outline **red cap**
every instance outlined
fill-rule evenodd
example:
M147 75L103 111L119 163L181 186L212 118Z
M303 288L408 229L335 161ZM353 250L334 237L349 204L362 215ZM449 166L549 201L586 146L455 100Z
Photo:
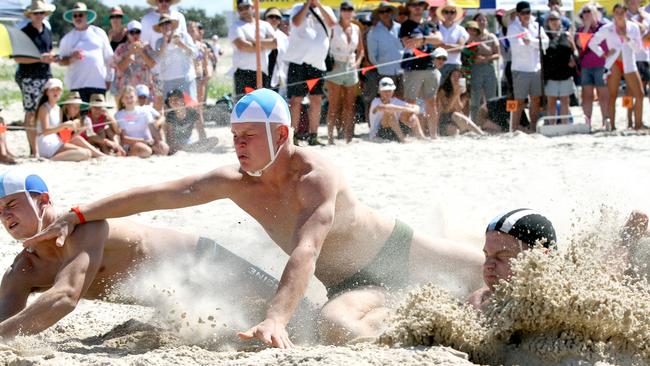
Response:
M118 15L123 16L124 14L123 10L118 6L117 6L110 9L110 16L113 16Z

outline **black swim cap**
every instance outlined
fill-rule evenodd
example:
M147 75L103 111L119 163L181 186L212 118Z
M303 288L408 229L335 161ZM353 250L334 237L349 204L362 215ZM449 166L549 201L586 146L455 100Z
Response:
M538 243L542 244L546 248L556 248L556 235L555 230L551 222L545 217L536 211L522 208L514 210L494 218L487 227L486 232L497 231L511 235L531 247Z

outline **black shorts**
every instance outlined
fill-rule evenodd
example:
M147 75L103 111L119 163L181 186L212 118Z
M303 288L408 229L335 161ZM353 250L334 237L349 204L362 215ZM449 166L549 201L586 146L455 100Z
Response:
M289 63L287 82L287 95L289 98L294 97L300 97L308 95L324 95L323 87L324 83L323 76L325 75L325 71L320 70L308 64L301 64ZM319 79L310 92L306 81L311 79Z
M649 62L645 61L637 61L636 63L639 75L640 75L641 79L644 84L648 82L650 82L650 66Z
M237 69L234 74L235 93L238 98L246 94L246 88L256 89L257 81L257 76L256 71L249 70L245 70ZM263 86L265 88L270 88L270 77L266 74L262 72Z

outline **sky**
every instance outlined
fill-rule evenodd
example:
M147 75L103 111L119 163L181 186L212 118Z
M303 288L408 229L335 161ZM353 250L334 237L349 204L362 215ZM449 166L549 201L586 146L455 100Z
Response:
M233 6L232 0L183 0L177 6L190 8L192 7L205 9L207 15L219 14L226 10L232 10ZM146 0L102 0L103 3L109 6L120 5L120 4L134 6L139 6L148 7Z

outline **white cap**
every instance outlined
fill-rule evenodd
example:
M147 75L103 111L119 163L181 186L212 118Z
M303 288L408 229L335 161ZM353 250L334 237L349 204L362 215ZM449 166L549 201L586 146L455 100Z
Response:
M443 57L448 58L448 53L444 48L438 47L433 52L432 56L434 59L439 57Z
M46 83L43 88L43 90L48 90L52 88L59 88L63 90L63 84L61 80L60 79L52 78L46 82Z
M138 84L135 89L136 89L136 94L138 97L143 96L149 97L150 95L149 87L143 84Z
M141 30L142 30L142 26L140 22L136 20L131 20L127 25L127 30L130 31L134 29Z
M383 77L379 82L379 91L393 91L397 88L396 87L393 80L389 77Z

